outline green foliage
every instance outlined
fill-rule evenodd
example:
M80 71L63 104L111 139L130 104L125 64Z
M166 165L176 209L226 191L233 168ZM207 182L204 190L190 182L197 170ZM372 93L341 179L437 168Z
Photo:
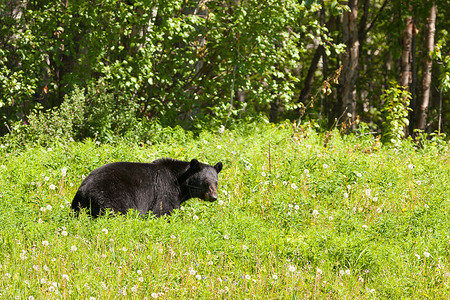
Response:
M380 147L371 135L341 135L335 130L330 138L305 125L294 134L291 123L278 124L251 123L234 130L204 131L195 136L181 129L158 128L162 133L150 144L119 140L112 144L87 139L83 142L56 141L45 147L36 146L18 147L13 140L4 140L0 147L0 292L0 298L39 299L43 298L98 299L128 298L191 299L266 299L271 298L292 299L299 296L310 299L382 299L423 298L446 299L450 293L450 247L448 242L450 223L448 191L450 187L450 144L435 137L434 141L424 138L423 148L417 149L406 139L399 148ZM192 199L170 217L157 219L130 214L126 216L103 216L95 220L83 215L76 217L71 215L69 204L85 175L105 163L116 161L151 161L162 156L186 160L194 158L210 163L224 161L224 169L220 174L219 200L213 204Z
M394 83L393 86L385 91L381 98L384 107L381 110L383 117L383 140L384 142L393 144L394 146L398 146L405 134L405 127L409 125L408 113L411 96L410 92L399 86L398 84Z
M65 95L69 95L76 85L83 89L100 86L107 91L103 111L97 111L101 118L110 114L110 109L123 109L141 119L160 120L166 124L180 124L190 128L212 119L226 121L231 117L252 117L268 110L270 101L279 98L288 110L293 108L297 77L286 71L297 68L307 44L319 37L327 40L327 34L314 19L318 4L307 8L297 1L260 1L250 0L226 3L212 1L205 3L194 0L163 1L159 0L143 1L108 0L104 1L49 1L31 2L24 8L20 3L2 4L5 12L0 19L1 36L5 37L0 49L0 109L4 112L2 122L7 122L8 126L18 119L24 119L37 105L49 109L62 104ZM114 131L108 123L120 122L117 120L103 121L105 131ZM245 92L245 101L237 99L237 92ZM328 39L326 48L334 46Z

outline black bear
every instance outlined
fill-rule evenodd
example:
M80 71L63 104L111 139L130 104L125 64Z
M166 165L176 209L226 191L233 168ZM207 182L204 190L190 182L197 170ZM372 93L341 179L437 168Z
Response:
M189 162L165 158L149 163L118 162L107 164L91 172L84 180L78 190L72 202L72 209L79 213L81 208L87 208L87 212L96 218L103 210L107 209L124 214L131 208L143 215L150 211L157 217L171 213L174 209L178 209L183 202L194 197L213 202L217 200L218 174L223 166L220 161L214 166L202 163L195 159Z

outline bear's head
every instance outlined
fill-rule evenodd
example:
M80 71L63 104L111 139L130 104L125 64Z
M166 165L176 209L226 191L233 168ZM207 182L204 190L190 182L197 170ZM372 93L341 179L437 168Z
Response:
M200 163L198 160L194 159L189 163L189 168L183 176L182 182L183 181L182 185L188 188L189 198L198 198L212 202L217 200L218 177L218 173L222 170L223 164L220 162L213 166L206 164Z

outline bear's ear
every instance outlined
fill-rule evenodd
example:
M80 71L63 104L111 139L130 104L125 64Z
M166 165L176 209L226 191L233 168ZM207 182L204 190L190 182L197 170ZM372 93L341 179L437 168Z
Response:
M192 169L192 171L198 169L200 165L199 161L196 159L192 159L190 163L190 169Z
M214 167L216 170L218 174L222 169L223 166L222 162L218 162Z

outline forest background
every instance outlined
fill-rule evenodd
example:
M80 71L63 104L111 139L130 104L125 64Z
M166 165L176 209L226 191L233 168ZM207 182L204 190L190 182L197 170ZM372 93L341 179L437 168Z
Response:
M140 140L152 138L156 127L179 125L189 130L200 130L206 128L232 127L238 120L312 120L317 127L326 130L337 126L346 133L363 125L370 133L381 134L386 142L395 142L406 134L414 136L418 129L430 134L450 132L450 99L449 6L447 0L426 1L352 0L348 1L238 0L211 1L205 0L104 0L100 1L64 0L1 0L0 8L0 135L11 133L21 139L42 142L58 138L79 140L90 137L107 141L118 135Z

